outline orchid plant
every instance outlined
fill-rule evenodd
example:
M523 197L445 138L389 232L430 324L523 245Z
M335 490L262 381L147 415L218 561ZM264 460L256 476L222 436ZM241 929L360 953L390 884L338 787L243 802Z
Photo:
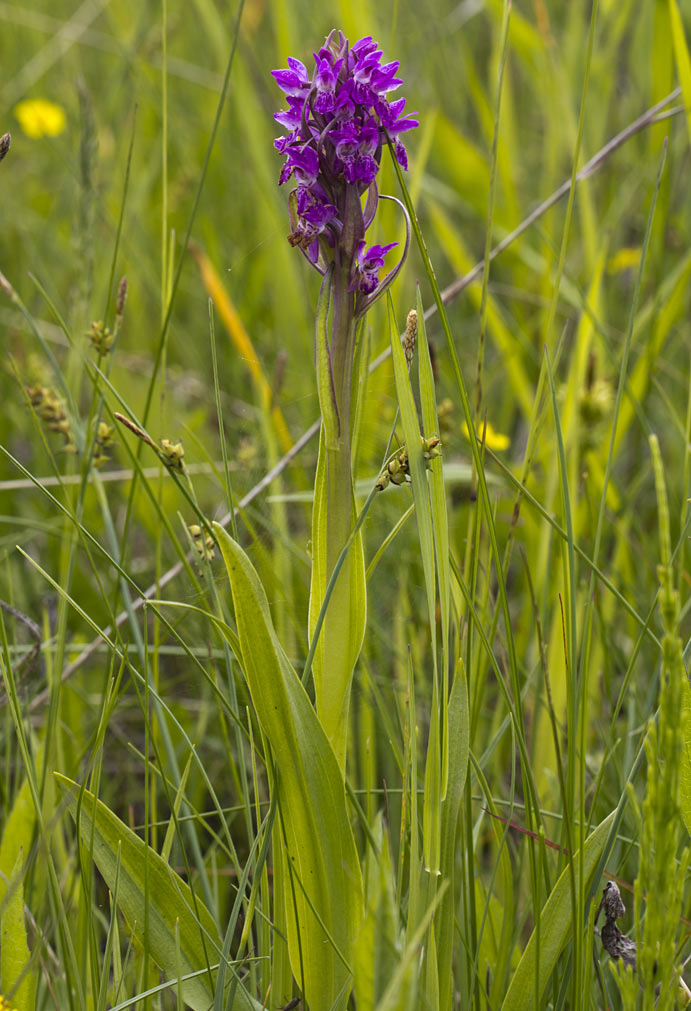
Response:
M370 36L351 45L342 32L333 31L315 55L311 77L301 60L289 58L287 68L272 73L287 98L288 108L275 114L276 121L290 132L274 141L284 160L278 183L295 182L289 198L291 226L289 241L323 277L316 313L315 363L322 424L314 493L312 528L312 568L309 619L311 670L314 678L316 710L277 640L260 580L241 548L219 529L219 537L230 577L244 669L262 730L270 744L274 763L272 790L278 802L281 825L273 830L276 927L285 929L290 967L312 1008L345 1008L352 985L352 965L364 917L361 869L346 808L345 781L349 706L352 676L366 629L366 583L362 537L356 529L351 451L367 360L362 353L365 314L396 278L407 253L410 230L405 207L406 240L397 265L380 279L386 257L398 243L368 244L365 235L375 219L380 197L376 181L384 148L390 143L399 166L407 168L407 156L399 135L419 125L415 118L404 114L405 98L389 101L387 96L401 85L397 61L382 64L382 51ZM290 994L291 976L275 972L271 991L278 997Z
M329 579L350 534L353 516L351 458L353 403L362 379L355 363L366 312L391 284L406 258L408 239L396 266L380 280L379 273L385 257L398 243L367 245L365 235L375 219L379 197L376 180L384 147L392 141L397 162L407 169L407 155L399 135L419 125L416 118L404 115L405 97L390 102L387 96L401 86L397 61L382 64L382 52L370 36L350 45L342 32L333 31L314 57L315 65L311 78L301 61L289 57L287 70L274 70L273 77L287 97L288 108L275 114L276 121L291 132L275 140L275 148L286 158L278 181L282 185L292 179L297 184L289 196L292 231L288 239L324 277L320 294L315 339L315 360L322 418L322 430L313 515L313 560L309 633L313 635ZM314 662L317 712L344 771L351 673L363 642L366 615L363 549L358 537L336 583Z

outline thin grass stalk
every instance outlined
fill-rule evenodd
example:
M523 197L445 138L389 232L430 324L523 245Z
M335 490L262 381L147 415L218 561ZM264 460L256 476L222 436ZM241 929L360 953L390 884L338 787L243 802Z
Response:
M480 327L477 364L475 409L474 418L477 430L481 428L482 382L484 359L484 349L487 320L488 298L488 288L491 260L491 246L497 183L497 170L498 148L505 66L508 54L509 31L512 6L512 0L504 0L499 41L499 66L497 78L494 117L494 125L490 157L489 176L489 194L483 264L480 315Z

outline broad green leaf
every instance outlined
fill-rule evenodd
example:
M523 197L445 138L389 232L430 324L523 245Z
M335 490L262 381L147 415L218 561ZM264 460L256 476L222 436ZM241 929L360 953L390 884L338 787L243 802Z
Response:
M30 850L36 821L34 804L28 780L25 778L17 794L4 827L0 849L0 931L2 935L0 943L0 993L9 994L20 977L30 957L24 920L24 894L23 885L24 859ZM28 970L12 999L17 1011L34 1011L36 975ZM42 766L42 750L36 759L36 772L40 777Z
M542 995L559 956L564 948L574 928L572 921L572 905L570 887L570 868L566 866L541 910L540 962L537 966L536 935L533 931L514 974L502 1005L502 1011L522 1011L533 1006L536 992ZM616 812L612 812L590 835L585 843L584 860L585 881L577 885L588 893L594 884L593 876L607 841L610 828ZM573 856L574 866L578 867L578 852ZM536 991L536 973L538 982Z
M179 966L183 975L197 972L217 963L220 940L215 922L208 909L166 862L94 795L63 775L53 773L64 793L66 806L75 820L79 811L78 828L83 845L92 852L93 859L109 889L114 890L119 861L117 896L118 905L133 931L141 940L146 916L148 920L147 946L151 956L169 979L177 979ZM181 983L183 1000L195 1011L207 1011L213 1005L215 973L204 972ZM257 1011L261 1006L238 987L232 1011ZM148 891L144 886L145 861L148 861Z
M23 882L24 862L23 853L20 849L9 880L9 888L5 887L4 901L1 906L0 927L0 992L11 996L11 1006L18 1011L35 1011L36 993L36 973L28 966L31 954L28 946L24 913L24 893Z
M13 872L20 850L27 856L31 848L35 824L35 809L28 780L25 779L17 794L3 830L2 839L0 843L0 904L4 899L7 889L7 881ZM36 775L40 778L42 767L42 750L37 757L36 766Z
M241 660L258 720L272 751L275 763L275 779L286 859L285 903L292 970L304 993L306 1004L315 1009L344 1009L350 987L353 946L363 918L363 890L359 862L347 812L344 783L337 758L303 686L278 642L264 589L247 555L222 527L214 525L228 573L242 655Z
M366 578L362 535L359 531L349 550L329 603L312 664L319 718L336 754L340 768L344 770L348 728L348 717L352 674L362 647L366 624ZM328 585L329 549L327 538L327 520L329 493L328 453L325 434L322 430L315 479L312 524L312 567L309 609L309 637L313 638ZM341 509L345 505L343 489L336 488L331 492ZM354 525L356 518L355 500L351 496L350 527Z

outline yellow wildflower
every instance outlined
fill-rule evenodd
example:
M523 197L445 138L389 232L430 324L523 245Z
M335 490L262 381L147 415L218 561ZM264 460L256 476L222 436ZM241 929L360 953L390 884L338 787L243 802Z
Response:
M495 431L491 423L487 421L484 436L485 445L492 450L505 450L510 444L509 436ZM477 427L477 435L480 440L483 436L484 421ZM465 437L469 439L468 425L464 422L462 430Z
M607 265L607 269L608 273L613 274L636 268L640 262L641 254L641 247L624 247L611 257Z
M64 109L56 103L43 99L28 99L19 102L14 109L14 114L19 123L22 130L27 136L36 139L46 136L56 136L64 131L66 124L66 117Z
M0 1011L17 1011L15 1009L10 1008L10 1005L6 1003L5 999L0 993Z

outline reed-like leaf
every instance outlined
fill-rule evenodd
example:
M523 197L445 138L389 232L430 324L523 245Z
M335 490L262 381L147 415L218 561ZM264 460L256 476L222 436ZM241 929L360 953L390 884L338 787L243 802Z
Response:
M676 66L685 106L690 141L691 139L691 58L685 36L684 27L680 12L676 0L669 0L669 11L673 44Z
M438 681L436 645L436 573L432 510L416 406L403 350L390 303L390 330L394 375L412 485L421 558L424 573L433 666L432 702L425 774L425 788L423 822L425 866L431 873L438 874L440 859L441 809L442 791L440 689Z

